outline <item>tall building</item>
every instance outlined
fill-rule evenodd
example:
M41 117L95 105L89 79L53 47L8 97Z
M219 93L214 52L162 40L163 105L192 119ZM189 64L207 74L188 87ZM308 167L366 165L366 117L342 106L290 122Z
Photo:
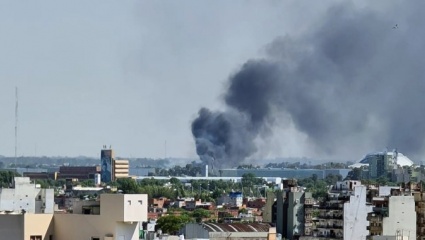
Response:
M368 214L368 219L371 223L368 227L369 231L369 239L374 239L375 235L384 236L395 236L399 235L404 236L408 236L408 239L416 239L416 221L415 202L413 196L390 196L388 197L376 197L374 200L374 205L373 212Z
M101 181L106 183L117 180L119 178L128 178L129 176L129 161L127 160L121 160L115 159L114 151L111 149L106 149L106 146L103 147L105 148L101 150Z
M272 214L268 217L272 219L272 222L276 222L276 228L277 232L287 239L296 239L300 236L305 235L305 205L306 199L310 199L307 201L308 205L311 201L313 195L309 192L304 192L302 188L298 187L296 180L292 179L284 180L283 191L279 190L275 192L276 198L276 203L272 207ZM269 206L270 204L266 205Z
M106 183L112 181L112 167L114 155L114 153L112 149L106 149L106 146L103 147L105 148L101 150L101 181Z
M398 187L379 187L379 193L372 196L370 201L373 203L373 211L368 214L368 219L370 223L368 227L369 233L368 239L382 239L383 236L392 237L395 239L425 239L424 228L424 207L423 209L424 203L423 199L424 194L422 190L421 183L410 183L403 183Z
M372 207L366 203L367 191L366 186L361 185L361 181L342 181L337 183L330 191L326 200L319 206L319 214L317 221L316 228L313 235L322 239L326 238L341 239L365 239L368 234L367 228L368 224L367 217L368 212L372 211Z
M349 201L344 203L344 210L343 214L344 220L344 235L343 239L365 239L368 234L367 226L370 224L367 221L368 212L372 212L372 206L366 202L367 196L367 187L362 185L360 186L355 186L353 194L350 194Z

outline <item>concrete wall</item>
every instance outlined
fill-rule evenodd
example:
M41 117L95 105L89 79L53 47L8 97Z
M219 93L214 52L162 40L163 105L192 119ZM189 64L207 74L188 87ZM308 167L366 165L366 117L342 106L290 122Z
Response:
M369 221L367 221L367 214L372 211L372 206L366 206L366 199L367 191L366 186L356 186L354 189L354 195L349 197L351 201L344 203L344 239L346 240L365 239L369 232L366 227L369 225Z
M131 222L147 221L148 205L148 200L146 194L100 194L100 209L101 215L112 219L116 219L116 221Z
M416 217L414 197L412 196L391 196L389 199L389 217L383 218L383 235L387 235L392 236L396 235L396 232L399 231L404 234L402 236L407 236L411 239L416 239Z
M199 224L195 223L188 223L182 228L181 233L182 234L185 236L185 239L208 239L209 237L209 232Z
M52 235L54 240L55 238L54 233L53 214L25 214L23 215L24 219L24 240L30 239L30 236L39 236L41 235L43 240L49 240L51 235Z
M147 194L126 194L124 198L124 221L128 222L129 221L147 221L148 209L148 198Z
M288 195L288 200L287 198L288 204L287 213L285 217L287 218L286 235L285 237L289 239L293 239L294 235L300 235L304 234L304 199L305 193L303 192L289 192Z
M138 240L139 226L139 222L129 223L118 222L100 215L90 215L68 214L56 214L54 222L55 239L90 239L93 237L99 237L101 240L105 237L113 237L117 239L124 237L125 240Z
M266 199L266 203L264 207L263 216L263 222L267 222L271 223L272 221L272 208L275 201L276 196L277 195L273 192L270 191L266 193L267 195Z
M283 192L281 191L276 191L276 229L277 233L283 234L284 228L283 230L284 220L284 203Z
M1 239L14 240L20 240L24 239L24 219L23 215L0 215L0 235Z
M148 200L146 194L100 194L100 215L63 214L55 214L54 226L56 237L55 239L90 239L93 237L98 237L103 240L106 237L114 237L111 239L117 239L134 240L138 239L139 231L139 222L143 221L147 221L147 214Z

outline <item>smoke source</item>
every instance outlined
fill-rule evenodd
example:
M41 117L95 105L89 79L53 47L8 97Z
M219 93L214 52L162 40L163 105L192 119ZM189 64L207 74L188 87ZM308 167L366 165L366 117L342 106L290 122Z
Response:
M277 39L268 46L268 53L265 58L249 60L229 79L224 101L227 107L225 111L212 111L202 107L192 125L192 131L196 144L197 153L203 161L219 166L236 166L257 152L256 139L266 139L270 137L274 127L281 122L276 117L282 113L289 116L293 124L298 131L306 134L316 152L325 154L329 157L339 157L354 154L358 156L370 151L379 150L385 147L396 147L401 151L411 156L418 157L424 151L425 115L425 106L422 102L425 89L425 64L424 31L420 23L425 19L413 2L410 7L405 6L398 8L400 22L395 23L392 19L387 18L392 14L369 10L357 10L351 5L340 5L330 8L323 20L317 23L308 33L298 37L288 36ZM417 2L420 6L425 3Z

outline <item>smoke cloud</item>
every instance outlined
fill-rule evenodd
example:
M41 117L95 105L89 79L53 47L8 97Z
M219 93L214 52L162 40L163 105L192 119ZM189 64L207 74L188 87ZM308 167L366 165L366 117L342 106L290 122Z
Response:
M203 161L213 162L217 166L236 166L257 152L256 139L268 139L272 134L274 128L283 122L277 117L283 113L288 116L297 130L306 134L315 151L329 157L343 157L353 159L346 154L360 155L387 147L395 147L408 156L418 157L424 152L425 114L424 96L425 88L425 49L423 43L425 35L421 23L425 20L415 4L399 7L398 23L388 17L393 15L375 10L357 9L353 6L345 4L332 7L320 22L316 23L307 33L299 36L287 36L274 40L267 48L267 55L262 59L254 59L247 62L233 75L229 78L224 100L227 107L225 111L213 111L203 108L192 124L192 132L196 143L197 153Z

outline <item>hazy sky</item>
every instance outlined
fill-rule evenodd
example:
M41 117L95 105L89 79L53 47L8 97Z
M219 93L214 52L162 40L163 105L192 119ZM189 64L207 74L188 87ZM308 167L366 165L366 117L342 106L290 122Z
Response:
M336 1L213 1L86 1L28 1L24 2L4 1L0 3L0 105L0 155L12 156L14 152L14 128L15 86L19 87L19 155L76 156L80 155L97 156L103 144L112 145L119 156L136 157L164 157L166 140L167 156L182 157L196 157L195 146L190 127L200 107L223 109L222 98L227 78L249 59L264 55L267 45L282 36L297 36L309 31ZM264 157L311 156L305 134L296 131L289 122L285 129L276 129L273 144L267 143L257 153ZM378 11L386 11L388 1L375 2L373 7L356 2L351 4L353 8L372 8Z

